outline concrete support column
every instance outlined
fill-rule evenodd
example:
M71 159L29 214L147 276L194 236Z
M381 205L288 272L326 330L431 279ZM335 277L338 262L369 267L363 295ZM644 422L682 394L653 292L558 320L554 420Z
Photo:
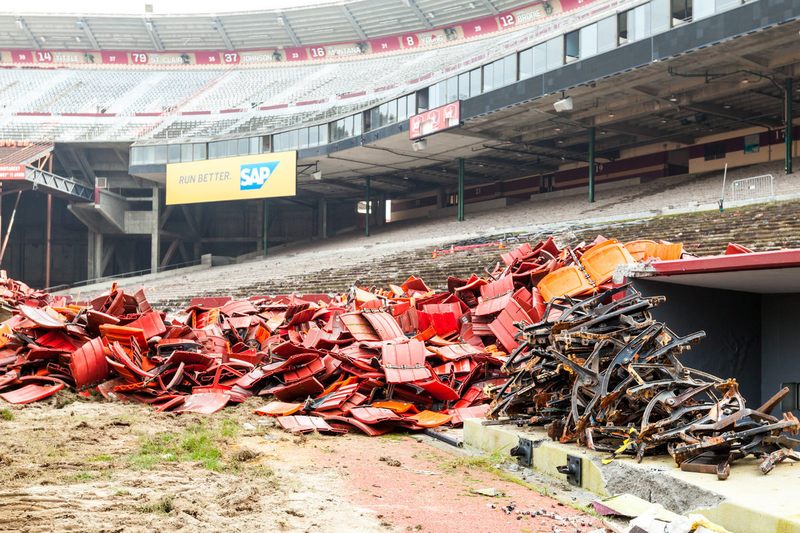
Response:
M370 207L371 195L371 178L366 176L366 185L365 208L365 236L368 237L370 236L370 219L371 211Z
M45 267L44 284L45 288L49 288L51 283L51 273L52 237L52 195L47 193L46 229L45 227Z
M446 188L442 187L437 190L437 206L436 204L437 209L441 209L447 206L447 192Z
M595 199L595 128L594 126L589 129L588 162L588 197L589 203L593 203Z
M92 279L102 277L103 238L103 234L89 230L88 235L87 279Z
M263 221L258 226L256 230L257 233L256 252L263 251L263 241L264 235L263 226L264 202L262 201L257 203L257 220Z
M458 158L458 182L457 205L457 221L465 221L465 190L464 186L465 174L465 162L463 158Z
M151 240L151 273L158 273L160 257L160 214L159 191L158 187L153 187L152 192L152 217Z
M318 221L319 225L318 230L318 237L321 239L328 239L327 226L327 201L324 197L318 198Z
M264 257L266 257L269 250L269 201L264 197L264 203L261 211L262 213L262 220L263 226L261 229L261 249L264 253Z
M379 201L377 210L378 216L376 223L378 227L385 225L386 217L386 206L387 202L386 193L381 193Z
M793 88L793 78L787 78L785 82L785 130L784 134L785 138L785 173L790 175L793 171L793 164L792 160L793 154L793 97L794 93Z

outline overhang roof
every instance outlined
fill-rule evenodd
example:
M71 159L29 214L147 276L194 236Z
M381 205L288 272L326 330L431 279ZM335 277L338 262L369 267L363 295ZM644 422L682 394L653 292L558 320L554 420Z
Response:
M89 47L100 50L130 50L153 51L162 47L166 50L241 50L342 42L354 42L408 32L418 32L494 15L502 12L537 3L530 0L342 0L290 9L267 9L251 12L177 15L169 14L123 15L8 13L0 15L0 48L43 48L53 50L82 50Z
M762 294L785 293L800 293L800 249L771 251L704 257L688 258L677 260L655 262L643 271L630 271L630 277L642 278L658 282Z

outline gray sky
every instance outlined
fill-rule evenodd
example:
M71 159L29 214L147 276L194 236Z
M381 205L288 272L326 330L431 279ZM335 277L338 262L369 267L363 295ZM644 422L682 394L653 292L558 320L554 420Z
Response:
M316 4L344 3L340 0L176 0L68 0L34 0L27 2L13 2L5 0L0 7L0 13L30 13L43 14L48 13L69 14L145 14L145 4L153 4L153 14L218 13L272 9L285 9Z

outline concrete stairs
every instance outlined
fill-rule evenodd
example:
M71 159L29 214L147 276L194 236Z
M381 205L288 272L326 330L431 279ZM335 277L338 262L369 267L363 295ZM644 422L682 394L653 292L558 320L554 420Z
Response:
M262 295L342 292L353 285L386 287L389 283L400 284L411 274L421 277L434 289L445 289L448 276L468 277L472 273L483 274L485 268L491 270L500 259L501 249L495 245L433 256L434 249L447 249L451 245L418 244L410 245L398 237L392 238L388 235L372 239L382 239L385 252L369 251L373 245L359 237L344 238L339 244L344 251L334 255L318 251L317 245L309 245L305 251L286 251L250 262L224 266L188 273L164 273L164 277L144 282L133 279L122 281L124 286L133 289L144 286L152 303L175 310L183 308L193 296L231 296L235 298ZM454 234L453 245L503 242L508 250L525 241L535 242L552 233L562 244L575 245L583 241L589 242L599 235L616 238L623 242L638 239L661 239L683 243L687 252L699 255L721 254L729 242L735 242L759 251L800 246L800 200L757 204L718 211L708 211L599 223L554 223L531 226L525 233L509 234L491 230L462 241ZM360 249L353 245L362 242Z

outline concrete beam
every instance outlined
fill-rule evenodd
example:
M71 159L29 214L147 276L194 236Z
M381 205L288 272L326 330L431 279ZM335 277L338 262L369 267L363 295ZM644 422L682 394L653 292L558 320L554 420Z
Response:
M730 109L725 109L724 107L708 103L695 103L690 105L682 106L683 108L697 112L711 115L737 122L761 126L769 129L774 128L778 128L784 125L782 121L764 117L753 119L748 118L748 113L742 110Z
M423 12L419 7L416 2L416 0L402 0L405 5L411 9L423 25L427 28L432 28L433 26L432 22L427 18Z
M695 140L693 136L684 134L667 132L662 131L657 129L640 126L636 126L629 124L610 124L605 126L605 129L618 132L654 140L669 139L684 144L689 145L694 144Z
M296 33L293 28L288 19L283 13L279 13L278 16L279 20L282 20L282 23L280 23L283 27L294 46L301 46L302 44Z
M148 18L144 18L143 21L149 37L154 48L158 51L164 51L164 46L160 38L154 25L153 21Z
M361 40L368 40L368 37L349 9L346 5L342 5L341 8L345 16L348 20L351 26Z
M100 50L101 48L96 39L88 23L85 18L80 18L76 23L77 27L82 30L84 34L94 50Z
M41 43L37 37L33 34L24 18L20 16L16 18L16 23L18 27L26 36L33 44L36 49L42 49Z
M223 24L219 17L214 17L212 20L212 28L216 30L219 34L225 45L227 50L233 50L234 47L228 35L227 34Z

